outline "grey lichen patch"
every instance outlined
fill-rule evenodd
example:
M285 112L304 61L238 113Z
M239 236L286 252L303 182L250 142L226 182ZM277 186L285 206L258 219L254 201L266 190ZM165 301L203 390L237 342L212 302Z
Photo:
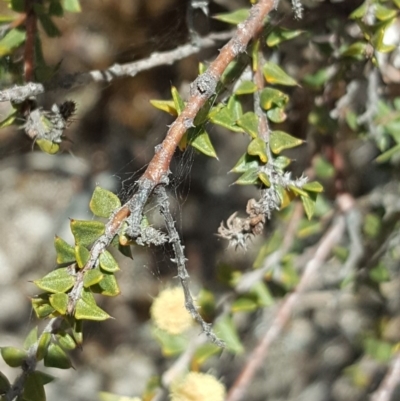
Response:
M235 38L236 39L233 39L232 47L232 51L234 54L236 56L240 54L245 52L246 50L246 45L243 44L239 39Z
M213 74L208 71L197 77L195 81L190 85L190 96L199 96L207 98L211 97L215 92L218 80Z

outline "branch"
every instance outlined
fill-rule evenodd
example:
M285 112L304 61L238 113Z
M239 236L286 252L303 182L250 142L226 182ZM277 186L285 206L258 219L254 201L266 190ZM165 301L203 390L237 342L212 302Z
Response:
M393 400L392 396L398 387L400 383L400 352L397 352L393 358L391 366L386 375L382 381L378 389L373 393L371 397L371 401L389 401Z
M32 81L34 77L35 59L35 43L37 27L37 18L34 9L32 0L27 0L25 5L26 11L26 18L25 22L26 28L26 38L24 50L24 67L25 81L27 82Z
M159 66L166 65L170 65L177 61L193 55L206 48L214 46L220 41L227 40L233 36L233 31L214 33L202 38L194 45L190 43L181 46L171 51L153 53L148 58L131 63L121 64L115 64L105 70L95 70L84 73L69 74L63 77L54 79L44 84L31 82L23 86L18 86L0 91L0 102L11 101L18 103L23 102L26 98L44 93L47 91L59 89L70 89L94 82L110 82L116 78L128 76L132 77L143 71Z
M189 275L186 268L186 260L184 253L184 247L181 243L179 235L176 229L174 220L169 209L169 200L165 189L163 186L159 186L156 191L161 213L163 215L169 236L169 240L173 247L175 258L171 259L177 266L178 274L185 297L185 306L191 315L202 327L203 331L211 342L214 343L220 347L224 347L224 342L219 339L213 332L211 329L211 324L206 323L198 311L194 304L194 301L189 288Z
M297 304L301 296L309 287L311 282L330 254L332 249L342 238L345 228L345 220L343 216L339 216L334 225L324 236L320 241L314 256L307 264L301 279L295 290L284 300L274 320L264 336L248 358L248 362L233 385L227 397L226 401L238 401L244 398L247 389L251 384L256 372L265 361L266 356L271 345L280 335L283 329L290 319L294 308Z

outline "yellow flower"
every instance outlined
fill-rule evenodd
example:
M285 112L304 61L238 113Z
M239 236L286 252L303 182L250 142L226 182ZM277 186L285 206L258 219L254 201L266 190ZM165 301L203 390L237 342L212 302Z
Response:
M194 372L190 372L182 379L174 383L171 387L170 397L171 401L224 401L226 392L224 385L213 376L208 374Z
M151 309L151 316L154 322L159 328L168 332L168 333L176 335L181 333L187 329L193 324L193 320L189 313L185 308L185 300L182 288L177 287L175 288L169 288L161 291L153 303Z

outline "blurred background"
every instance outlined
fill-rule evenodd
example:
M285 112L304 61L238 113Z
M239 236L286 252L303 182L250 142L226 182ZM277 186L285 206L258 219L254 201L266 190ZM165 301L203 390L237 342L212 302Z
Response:
M0 131L0 345L20 346L30 329L37 323L28 299L38 291L32 282L55 268L54 234L70 242L69 218L90 219L89 201L96 184L118 193L124 201L132 192L132 186L154 154L154 147L162 141L173 118L150 105L150 99L170 99L171 84L184 96L198 72L198 63L214 59L221 44L168 66L157 67L131 78L117 79L108 84L92 84L69 91L56 90L37 97L43 108L71 99L76 102L77 110L66 133L68 139L61 154L51 155L38 151L23 131L13 126ZM248 400L362 401L374 390L387 369L386 361L373 358L365 352L360 337L363 333L374 331L384 318L389 323L383 330L383 338L393 345L400 340L399 279L390 281L384 290L364 285L360 291L343 290L336 284L341 258L334 258L323 270L319 285L295 311L290 324L271 350L249 392ZM83 351L74 351L72 357L76 370L49 370L58 380L46 386L48 400L97 400L99 390L130 396L141 396L150 378L162 374L174 361L164 356L152 336L149 309L153 299L161 289L177 282L170 249L134 247L133 260L120 258L121 271L117 274L122 294L114 299L101 299L101 305L115 320L87 323ZM215 235L220 224L234 212L244 213L247 200L260 194L256 188L231 185L237 177L228 173L247 147L249 137L213 126L208 129L220 160L207 158L190 149L175 155L169 196L184 242L193 293L205 287L218 296L228 291L218 280L217 273L224 265L243 273L251 269L260 249L279 227L287 225L291 213L285 212L267 224L264 235L253 240L246 251L232 249ZM59 65L59 75L106 68L115 63L125 63L149 57L153 52L169 50L190 41L187 19L188 2L183 0L81 0L82 13L68 14L55 21L63 36L55 38L43 37L44 56L48 65ZM383 193L393 197L391 219L398 218L398 182L391 169L372 163L379 152L371 141L364 141L336 118L334 126L321 135L319 124L312 124L309 117L318 100L314 91L305 85L289 88L291 99L284 130L308 142L288 155L294 160L293 174L297 176L313 167L325 149L339 148L341 183L355 198L364 199L376 189L386 185ZM346 23L348 16L361 2L309 0L302 21L295 20L289 2L282 2L271 18L271 23L312 31L268 54L299 81L328 61L315 50L314 42L321 46L334 42ZM277 310L275 306L237 315L236 323L246 351L236 356L225 352L211 360L206 367L229 387L243 367L249 351L256 345ZM350 78L344 77L323 93L324 102L341 114L336 102L345 95ZM231 28L196 11L194 17L196 30L202 35ZM316 243L322 234L321 230L314 235L296 238L299 258L294 265L300 271L304 267L307 249ZM318 210L332 211L337 190L334 177L328 175L324 182L325 192ZM246 0L220 0L210 2L210 15L249 6ZM368 259L386 240L377 241L366 247L364 258ZM348 66L348 71L362 80L368 75L362 67ZM0 368L11 379L17 373L0 361ZM387 84L394 98L399 90L394 78ZM6 116L11 105L0 103L0 117ZM376 207L383 216L383 200L376 194ZM398 249L390 268L397 274ZM396 249L396 233L387 249ZM0 2L1 12L7 13L7 2ZM11 83L3 79L2 89Z

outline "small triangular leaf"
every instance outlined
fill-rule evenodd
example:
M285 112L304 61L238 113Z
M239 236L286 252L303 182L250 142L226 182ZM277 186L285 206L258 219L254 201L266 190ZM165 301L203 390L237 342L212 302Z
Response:
M271 149L275 154L279 154L281 151L301 145L303 142L302 140L294 137L282 131L277 130L271 132L269 144Z
M67 268L59 268L49 273L40 280L35 280L34 282L36 286L45 291L56 293L65 292L69 290L73 286L75 282L75 278L70 274L70 270Z
M175 117L178 115L177 110L176 110L174 101L172 100L164 101L166 100L150 100L150 102L154 107L158 109L166 112L171 115Z
M120 294L120 289L116 280L114 274L108 273L110 274L104 273L103 276L102 280L97 284L91 287L91 290L96 293L99 293L105 296L116 296Z
M44 358L44 365L47 367L53 367L61 369L68 369L72 367L71 361L63 350L58 344L50 343L46 354Z
M243 81L242 81L235 91L236 96L237 95L251 94L255 92L256 92L257 88L256 84L252 81L245 80Z
M78 220L71 219L70 223L71 229L75 239L76 244L88 247L103 234L105 229L105 225L101 222L93 220L92 221Z
M101 254L99 258L99 261L101 269L105 271L113 273L119 270L119 268L118 264L110 252L106 250L104 250Z
M49 344L50 344L51 337L51 333L47 332L44 332L40 337L37 350L36 353L36 359L39 361L43 359L47 352ZM62 294L65 295L67 294Z
M223 22L236 25L242 22L248 18L249 14L249 9L239 9L233 12L225 13L218 14L213 16L213 18Z
M98 186L94 190L91 200L89 204L90 208L94 215L101 217L109 218L114 211L120 207L121 207L121 203L119 198L113 193Z
M256 138L252 140L248 146L247 151L248 154L252 156L258 156L262 163L267 163L268 159L267 152L267 147L266 143L263 139L259 138Z
M79 268L83 268L86 264L90 258L90 254L89 250L86 247L78 245L75 248L75 255L77 264Z
M302 34L304 31L300 30L288 30L284 28L277 27L268 35L266 42L267 46L272 47L276 46L285 41L293 39L298 36Z
M23 401L46 401L44 386L42 382L41 378L36 372L32 372L27 375L24 385L23 392Z
M207 156L219 159L217 157L217 156L216 152L212 144L209 136L207 132L203 129L201 129L195 136L192 140L191 138L189 144L199 151Z
M258 125L259 123L257 115L253 112L247 112L236 122L238 126L239 126L248 134L253 138L257 138L258 136Z
M276 64L271 62L266 62L263 67L263 72L265 79L268 83L284 85L289 86L293 86L297 85L297 82L285 72Z
M102 280L104 276L103 275L97 267L96 269L92 269L86 272L85 271L84 277L83 284L85 288L87 288L93 285L97 284Z
M2 347L1 350L1 354L3 359L8 366L13 367L20 367L23 363L24 361L27 357L27 352L24 350L14 347L9 346L7 347Z
M75 313L75 318L79 320L85 319L90 320L100 321L108 319L110 317L105 311L98 307L92 293L85 289L82 292L81 297L78 301L76 306Z
M67 294L63 293L58 293L51 295L49 298L50 303L54 308L54 309L62 315L65 315L66 313L69 298Z
M38 338L38 330L37 326L30 331L24 342L23 346L25 350L29 350L30 347L34 344L35 344Z
M60 237L56 236L54 241L54 245L56 250L57 256L57 264L62 264L71 263L75 261L75 252L74 247L70 245Z

